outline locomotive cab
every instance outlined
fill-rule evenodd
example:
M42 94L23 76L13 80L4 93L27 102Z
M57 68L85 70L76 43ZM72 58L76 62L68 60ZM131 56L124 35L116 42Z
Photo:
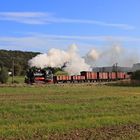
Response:
M49 83L53 82L53 75L51 70L46 70L45 73L45 77L44 75L45 79L45 82Z

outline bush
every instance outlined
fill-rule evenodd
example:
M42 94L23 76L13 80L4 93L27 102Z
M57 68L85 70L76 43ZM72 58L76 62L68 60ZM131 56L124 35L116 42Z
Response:
M140 82L140 70L137 71L132 73L131 79L134 80L139 80Z
M2 68L0 71L0 82L2 83L6 83L8 80L8 72L6 68Z

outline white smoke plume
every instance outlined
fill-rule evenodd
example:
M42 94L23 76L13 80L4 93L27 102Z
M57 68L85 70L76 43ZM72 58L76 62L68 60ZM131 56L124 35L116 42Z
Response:
M74 43L73 45L71 45L69 49L66 51L58 49L54 49L54 48L48 51L48 53L44 54L40 54L30 60L29 61L29 66L32 67L34 66L43 68L46 67L60 67L60 68L65 65L66 67L63 69L71 75L78 74L80 74L80 71L85 71L83 70L87 71L90 70L90 65L86 64L84 58L80 57L80 56L77 52L77 47Z
M132 52L128 49L124 49L120 44L115 44L117 43L113 44L109 45L111 46L104 47L104 46L97 49L95 48L91 49L84 57L82 57L78 54L77 47L75 44L71 45L66 51L58 49L53 48L48 51L48 52L44 54L40 54L30 60L29 61L29 66L31 67L35 66L40 68L49 67L58 67L60 68L65 65L64 70L70 74L71 75L75 75L80 74L81 71L87 71L91 70L91 67L102 66L111 66L116 63L120 66L129 67L127 66L132 67L133 64L139 62L140 59L138 54L136 54L136 51Z
M100 55L100 51L99 53L96 49L91 49L93 50L90 50L84 58L87 64L88 63L90 65L94 65L94 62L98 60L99 59L101 54Z
M118 62L122 54L123 50L121 46L113 45L114 46L104 47L105 48L101 47L100 50L94 49L90 50L88 54L87 54L85 58L86 62L87 63L91 65L92 66L111 66L115 63Z
M90 50L89 52L85 57L86 63L91 65L92 66L111 66L116 63L117 63L121 66L128 67L132 67L133 64L139 62L140 59L138 53L137 55L136 51L133 52L128 49L126 49L121 45L117 43L114 43L109 46L105 47L101 47L100 49L95 49L95 48Z

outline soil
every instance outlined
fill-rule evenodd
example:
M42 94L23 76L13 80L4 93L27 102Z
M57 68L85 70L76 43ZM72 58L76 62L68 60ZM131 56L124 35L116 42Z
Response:
M136 140L140 139L140 125L136 124L132 124L134 125L115 126L109 127L105 127L89 129L79 129L70 131L66 133L53 133L48 136L48 139L51 140L127 140Z

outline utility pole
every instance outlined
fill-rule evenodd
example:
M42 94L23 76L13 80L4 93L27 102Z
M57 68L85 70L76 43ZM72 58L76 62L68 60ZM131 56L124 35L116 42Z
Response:
M116 77L118 80L118 63L116 63Z
M12 59L12 85L14 82L14 59Z
M116 63L116 72L118 72L118 63Z

